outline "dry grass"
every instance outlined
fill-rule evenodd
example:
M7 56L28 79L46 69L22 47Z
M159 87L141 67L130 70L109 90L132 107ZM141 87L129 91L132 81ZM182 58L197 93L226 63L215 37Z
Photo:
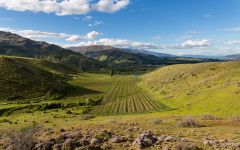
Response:
M26 127L22 129L19 131L12 130L12 131L7 132L5 136L6 136L8 140L9 141L5 143L4 146L5 147L10 150L32 150L37 142L36 136L34 135L42 129L41 126L37 125L31 125L33 126Z

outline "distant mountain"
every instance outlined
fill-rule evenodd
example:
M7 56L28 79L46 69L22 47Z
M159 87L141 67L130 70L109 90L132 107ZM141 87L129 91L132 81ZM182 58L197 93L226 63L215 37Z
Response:
M188 54L190 55L181 55L181 57L192 58L197 58L210 59L224 59L224 56L214 56L200 55L192 55Z
M148 55L151 55L159 57L176 57L178 56L174 55L162 53L155 52L146 50L138 49L125 49L125 51L135 53L140 53Z
M76 52L78 52L85 55L86 56L90 57L105 63L109 66L114 66L114 68L125 68L123 67L131 68L135 68L133 69L140 68L154 66L169 65L173 64L190 63L195 63L208 61L212 61L214 60L206 59L200 59L176 57L172 56L174 55L163 54L159 54L159 56L151 55L150 56L151 52L142 51L130 50L123 49L111 47L111 46L94 45L92 46L78 47L74 47L68 48ZM145 54L148 53L150 54Z
M11 100L30 99L37 98L56 99L61 98L67 91L71 86L65 82L65 78L63 75L66 73L76 73L78 72L61 64L35 59L8 57L5 56L0 58L0 100Z
M240 60L240 54L236 54L234 55L229 55L225 57L226 59L235 60Z
M91 58L87 58L87 57L80 54L67 49L62 48L56 45L50 44L43 42L35 41L22 37L18 35L7 32L4 32L0 31L0 55L19 56L26 57L39 58L47 60L52 61L60 62L72 67L76 68L79 70L85 70L98 69L104 66L103 65L103 64Z

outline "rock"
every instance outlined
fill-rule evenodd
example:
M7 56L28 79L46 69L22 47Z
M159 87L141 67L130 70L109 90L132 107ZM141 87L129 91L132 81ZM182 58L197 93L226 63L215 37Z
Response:
M86 148L86 150L101 150L101 149L100 145L96 145L90 144L92 145L88 145Z
M157 139L153 134L151 131L148 131L142 134L139 134L141 135L137 138L135 140L133 143L133 145L140 147L138 148L143 148L151 146L156 143Z
M127 140L127 138L123 136L115 136L117 137L113 137L111 140L112 143L117 143L126 142Z
M95 144L100 144L102 142L101 139L97 138L92 138L90 142L92 144L97 145Z
M191 140L185 138L181 138L180 141L181 142L191 142Z
M52 150L52 148L54 144L54 142L50 141L46 141L48 142L40 142L36 144L34 149L37 150Z
M77 139L81 139L83 136L81 131L77 131L73 133L72 136L73 138Z
M164 140L166 142L175 142L177 139L175 137L171 136L167 136Z
M75 140L70 138L66 140L62 145L62 150L72 150L77 147L81 145Z
M106 143L102 145L101 148L101 149L106 150L111 150L112 148L112 146L110 144Z
M163 150L171 150L169 146L167 145L166 145Z
M62 144L56 144L53 146L53 150L61 150Z
M86 146L90 144L90 139L86 138L82 138L82 140L81 138L79 142L81 143L81 145Z
M209 143L212 143L208 140L204 140L203 143L205 145L210 146L211 144Z
M68 133L63 132L59 137L58 139L61 140L65 140L71 137L72 136Z
M161 135L163 136L158 137L158 142L163 143L161 142L165 142L164 141L167 136L165 135Z

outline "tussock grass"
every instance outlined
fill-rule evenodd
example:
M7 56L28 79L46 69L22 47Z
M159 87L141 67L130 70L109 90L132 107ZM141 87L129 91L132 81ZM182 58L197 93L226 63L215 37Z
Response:
M183 127L201 127L202 126L198 120L194 118L190 117L188 117L182 120L183 121L178 122L178 126Z

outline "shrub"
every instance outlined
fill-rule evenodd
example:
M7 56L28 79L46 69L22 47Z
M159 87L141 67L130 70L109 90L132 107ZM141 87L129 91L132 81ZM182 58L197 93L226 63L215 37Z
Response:
M10 123L11 121L7 119L2 119L1 121L0 119L0 123L6 123L6 122Z
M194 145L187 143L189 144L184 143L180 143L176 145L175 144L174 150L202 150L202 148L200 148L196 145Z
M179 121L179 126L184 127L200 127L200 125L199 121L193 118L189 118L191 117L187 118L183 120L180 122Z
M240 123L240 116L234 116L236 117L232 117L232 121L236 123Z
M157 119L153 121L154 126L155 125L159 125L163 123L161 119Z
M221 119L217 117L212 115L203 115L203 118L201 119L206 120L219 120Z
M93 117L95 116L88 114L83 115L81 116L81 120L88 120L96 117Z
M6 135L9 140L9 145L6 145L11 147L11 149L16 150L32 150L37 142L37 140L34 136L36 133L40 131L41 127L42 126L36 125L31 125L33 126L26 127L22 129L19 131L11 131L6 134Z
M65 113L68 114L74 114L69 110Z

